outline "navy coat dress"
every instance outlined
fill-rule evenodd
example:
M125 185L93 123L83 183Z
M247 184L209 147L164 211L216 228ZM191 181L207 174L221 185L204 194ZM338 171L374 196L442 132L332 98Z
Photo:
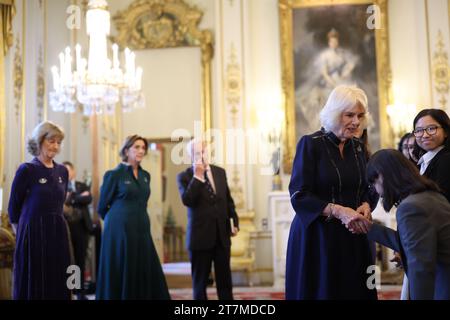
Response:
M365 175L366 158L363 144L356 138L346 141L342 157L339 150L339 139L331 132L319 131L313 134L302 137L297 147L289 189L291 197L291 202L296 214L292 222L288 242L286 268L286 299L377 299L376 289L369 289L366 282L373 273L367 273L367 268L374 263L373 255L366 235L357 235L350 233L336 217L328 221L322 214L328 203L334 203L356 209L365 201L374 206L376 201L369 196Z
M102 239L96 295L97 299L115 300L134 299L171 299L159 259L150 232L150 222L147 210L147 204L150 194L150 174L139 166L137 180L135 177L131 166L121 163L113 170L105 172L98 208L98 212L104 220L104 230Z
M47 168L35 157L31 162L20 164L12 184L8 210L11 223L17 224L16 247L14 258L14 269L13 298L33 300L42 299L70 299L71 295L66 283L68 278L67 269L71 262L69 246L68 228L63 213L63 205L65 200L68 182L68 173L65 166L54 163L54 168Z

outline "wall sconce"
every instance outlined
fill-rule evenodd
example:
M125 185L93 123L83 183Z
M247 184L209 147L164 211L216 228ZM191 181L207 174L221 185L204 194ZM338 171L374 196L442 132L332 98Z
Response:
M413 120L417 113L416 109L416 105L412 104L391 104L393 105L388 105L386 110L389 118L390 123L395 135L396 143L400 140L402 136L408 132L411 132L413 127Z
M274 107L272 108L263 108L258 111L258 115L259 129L262 137L264 153L267 151L270 158L271 169L273 177L272 184L272 189L273 191L282 189L282 183L280 175L281 159L281 147L282 125L284 117L283 111L280 108Z

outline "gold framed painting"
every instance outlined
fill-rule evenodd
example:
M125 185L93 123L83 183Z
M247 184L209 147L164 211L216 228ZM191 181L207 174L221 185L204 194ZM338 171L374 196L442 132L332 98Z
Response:
M387 0L279 0L280 29L282 70L282 84L286 120L283 132L283 167L285 173L291 173L294 154L297 142L303 135L312 133L320 129L319 113L332 89L338 84L353 84L363 89L368 96L371 119L368 131L369 143L372 151L389 146L391 142L391 135L385 107L391 102L391 77L389 55L387 10Z

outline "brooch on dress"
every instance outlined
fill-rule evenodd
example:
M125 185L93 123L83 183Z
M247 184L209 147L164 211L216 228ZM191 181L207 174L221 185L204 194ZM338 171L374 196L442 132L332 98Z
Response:
M44 184L48 181L47 180L46 178L42 178L38 180L40 184Z

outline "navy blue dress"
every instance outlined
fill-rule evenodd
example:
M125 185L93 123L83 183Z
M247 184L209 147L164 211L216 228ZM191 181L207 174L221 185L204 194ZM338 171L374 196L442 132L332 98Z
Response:
M120 164L114 169L105 173L98 207L98 212L104 220L104 229L101 247L99 270L97 284L96 299L102 300L141 299L171 299L159 259L150 233L150 222L147 210L147 204L150 194L150 174L139 166L137 180L134 175L130 165Z
M67 225L63 215L63 206L67 189L68 175L66 167L55 163L53 168L46 168L36 157L30 162L21 164L16 173L12 186L8 209L10 222L17 225L16 246L14 261L14 270L13 299L70 299L71 295L66 283L68 275L66 272L70 262L69 242Z
M329 221L321 214L329 202L356 209L365 201L373 206L376 199L370 200L365 175L366 158L363 144L357 139L348 140L345 144L342 158L338 147L340 140L332 133L319 132L302 137L297 147L289 189L291 197L291 202L296 214L292 222L288 242L286 268L286 299L377 299L376 289L369 290L366 284L368 277L373 273L367 274L367 267L374 264L373 255L366 235L355 235L349 232L339 220L334 218Z

